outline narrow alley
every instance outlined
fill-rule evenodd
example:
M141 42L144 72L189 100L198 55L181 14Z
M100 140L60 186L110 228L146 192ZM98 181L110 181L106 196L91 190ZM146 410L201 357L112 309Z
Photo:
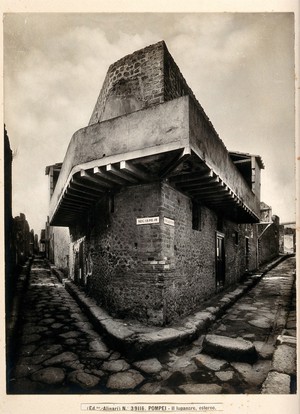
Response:
M8 392L12 394L79 394L85 393L96 394L128 393L137 394L229 394L248 393L259 394L269 373L273 371L277 336L283 334L296 337L295 296L295 257L290 257L265 274L258 284L242 297L220 318L210 326L208 334L244 339L252 342L257 350L258 358L254 363L234 361L206 354L203 345L204 334L190 344L160 352L159 347L155 356L137 360L127 358L106 344L105 337L96 332L86 316L48 266L47 262L42 259L35 259L31 268L29 284L22 309L21 324L16 352L15 363L8 367ZM290 360L290 393L295 392L295 358L291 355Z

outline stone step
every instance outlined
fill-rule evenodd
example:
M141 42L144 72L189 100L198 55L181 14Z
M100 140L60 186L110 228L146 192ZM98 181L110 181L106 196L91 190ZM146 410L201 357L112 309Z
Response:
M210 334L205 336L203 343L203 352L207 354L215 356L219 358L223 358L229 361L234 361L254 363L257 359L258 355L255 346L249 341L245 340L241 338L234 338L218 335L214 335Z

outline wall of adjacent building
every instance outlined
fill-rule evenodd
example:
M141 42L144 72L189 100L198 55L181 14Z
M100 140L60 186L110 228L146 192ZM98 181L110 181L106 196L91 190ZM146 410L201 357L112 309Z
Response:
M261 265L271 260L279 255L280 247L280 243L279 241L280 237L279 218L276 216L272 216L272 222L268 224L257 224L258 232L258 264Z

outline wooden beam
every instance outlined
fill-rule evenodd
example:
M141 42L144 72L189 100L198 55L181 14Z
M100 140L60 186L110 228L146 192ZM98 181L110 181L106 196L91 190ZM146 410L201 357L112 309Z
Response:
M219 178L215 175L211 169L210 171L205 173L201 172L185 173L179 174L181 175L171 176L169 179L169 181L176 184L192 182L193 181L197 181L205 183L214 182L218 182Z
M94 200L92 199L88 199L80 197L74 196L69 194L65 194L64 199L66 201L74 202L80 204L91 205Z
M119 177L127 181L128 182L136 184L138 181L127 173L118 169L113 165L112 164L108 164L106 167L106 171L111 174L115 176Z
M230 193L230 191L226 185L225 187L219 186L214 186L216 187L210 186L206 186L208 187L196 187L186 188L186 191L191 192L189 193L197 192L205 194L213 194Z
M65 193L65 196L69 197L70 195L72 198L79 199L84 199L92 201L94 201L97 197L96 193L93 198L92 194L83 193L79 193L74 189L68 188Z
M113 188L113 185L106 182L89 173L85 170L81 170L80 173L81 178L91 182L95 183L100 186L105 188L109 189Z
M151 181L151 179L152 179L150 175L145 173L127 161L121 161L120 164L120 170L129 174L129 175L133 175L133 177L144 181Z
M194 181L180 184L176 184L175 183L176 187L183 189L181 190L187 190L195 188L195 189L200 188L201 190L203 189L222 188L222 184L219 180L219 178L214 178L216 179L211 179L214 181L204 182L200 182Z
M247 159L240 160L234 161L232 162L235 164L239 164L248 163L250 162L251 164L251 158Z
M82 192L86 194L93 194L98 193L99 195L104 194L105 190L104 188L100 189L99 187L97 188L84 182L84 183L72 177L72 178L69 185L71 187L70 188L74 189L78 192Z
M58 210L59 211L69 211L80 212L85 210L86 208L85 206L63 205L61 205Z
M74 208L72 207L77 208L79 207L86 208L91 205L88 203L79 203L77 202L76 204L70 200L71 201L63 200L63 205L69 207Z
M113 175L108 174L106 171L101 170L101 168L99 167L94 167L93 172L102 179L106 180L109 183L118 184L116 185L121 185L121 186L126 184L126 181L123 179Z
M199 194L199 196L204 200L208 200L206 201L213 200L223 200L228 199L233 200L233 197L231 195L227 194L220 195L216 194L206 195Z
M175 157L174 158L170 163L161 170L159 174L160 178L165 178L168 174L176 169L178 165L179 165L191 156L191 150L189 147L185 147L180 154Z

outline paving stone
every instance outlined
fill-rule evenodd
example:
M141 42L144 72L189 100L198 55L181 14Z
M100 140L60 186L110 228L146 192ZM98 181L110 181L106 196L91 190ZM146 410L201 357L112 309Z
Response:
M63 342L67 345L75 345L79 342L75 339L71 338L69 339L67 339Z
M50 355L44 354L40 355L33 355L26 357L24 357L20 358L19 363L25 365L27 364L32 365L39 365L50 357Z
M160 393L161 386L159 382L147 382L139 388L139 393L144 394L149 394L151 395Z
M136 388L136 387L144 381L144 377L138 372L134 370L112 374L109 378L107 383L107 387L111 389L121 390L132 389Z
M227 382L225 381L230 381L233 377L234 373L233 371L218 371L220 372L216 372L215 375L222 381Z
M113 360L120 359L121 355L119 352L114 352L110 355L109 360Z
M43 368L41 365L27 365L29 364L24 365L20 365L18 364L14 370L13 373L13 377L15 378L19 378L26 377L35 372Z
M267 377L264 383L263 384L261 394L290 394L290 382L291 384L290 376L286 374L275 372L277 371L272 371L270 372L269 372Z
M89 350L91 351L95 351L108 352L108 347L99 339L97 340L93 340L89 345Z
M102 369L107 371L116 372L125 371L129 369L130 367L130 365L124 360L114 360L112 361L104 362L102 365Z
M34 326L30 327L24 327L23 330L24 335L29 335L41 333L46 331L47 329L46 327Z
M100 378L104 376L105 375L103 371L99 369L93 369L92 368L91 373L99 377Z
M76 361L65 361L62 363L63 367L70 368L74 370L83 370L84 368L84 364L83 364L78 360L74 360Z
M255 334L251 333L247 333L249 334L244 334L243 337L245 340L250 340L254 338L255 338Z
M192 371L197 370L197 366L194 364L193 359L192 359L189 357L180 357L173 363L169 363L168 366L170 371L174 372L179 371L183 373L190 372L194 372Z
M78 338L81 334L81 333L77 331L72 331L58 335L61 337L65 339L69 339L73 338L71 339Z
M48 367L36 372L31 376L32 380L51 385L52 384L62 384L65 378L65 374L63 369L59 368Z
M296 330L294 329L285 329L284 331L284 335L286 335L296 337Z
M239 310L248 311L257 311L257 307L251 306L253 305L242 304L238 304L237 307Z
M251 362L255 361L257 357L257 353L255 348L252 343L241 338L232 338L224 336L218 335L206 335L204 339L203 346L203 351L209 354L215 355L229 360L242 361L246 361Z
M222 392L222 387L216 384L187 384L179 386L179 389L185 393L186 394L221 394Z
M203 366L209 369L214 371L218 371L223 368L227 365L227 361L222 359L212 358L211 356L204 354L198 354L194 359L195 362L198 367L203 367Z
M69 374L67 378L69 382L77 385L84 389L89 389L95 387L99 382L99 377L98 377L94 375L88 374L84 372L79 370L80 371L74 371Z
M254 341L253 344L255 347L260 358L265 359L271 359L273 355L275 348L272 344L266 344L265 342L259 341Z
M248 363L232 362L231 364L239 373L242 377L248 384L256 386L261 385L267 376L268 373L271 367L271 361L259 361L259 362L253 365L247 364Z
M72 352L64 352L49 359L42 364L46 366L47 366L59 364L70 361L74 361L78 359L78 356Z
M158 373L162 370L162 366L160 362L155 358L153 358L149 359L135 362L133 364L135 367L141 370L146 373L151 374Z
M273 369L276 371L283 373L292 375L296 374L296 349L287 345L280 345L275 351L273 357Z
M109 358L110 354L109 352L93 351L95 352L85 352L84 355L87 359L88 358L103 360L107 360Z
M63 350L63 347L59 344L47 344L40 346L35 352L34 350L34 355L52 355L57 354Z
M46 325L50 325L54 323L55 321L55 319L53 318L45 318L47 319L42 319L41 322L41 324Z
M248 321L249 324L256 327L263 329L267 329L271 328L273 322L265 318L258 318Z
M23 335L21 339L22 344L26 345L29 344L40 341L41 337L41 335L37 334L32 334L28 335Z
M26 377L22 377L24 378L19 378L11 382L10 386L11 388L11 393L13 394L17 393L18 394L22 393L23 394L36 394L39 387L38 386L39 384L34 381L32 381L28 378Z
M52 323L51 328L55 329L59 329L64 326L62 323L57 323L57 322L53 324Z
M20 355L28 356L32 354L37 348L37 345L35 344L31 344L23 346L21 350Z

